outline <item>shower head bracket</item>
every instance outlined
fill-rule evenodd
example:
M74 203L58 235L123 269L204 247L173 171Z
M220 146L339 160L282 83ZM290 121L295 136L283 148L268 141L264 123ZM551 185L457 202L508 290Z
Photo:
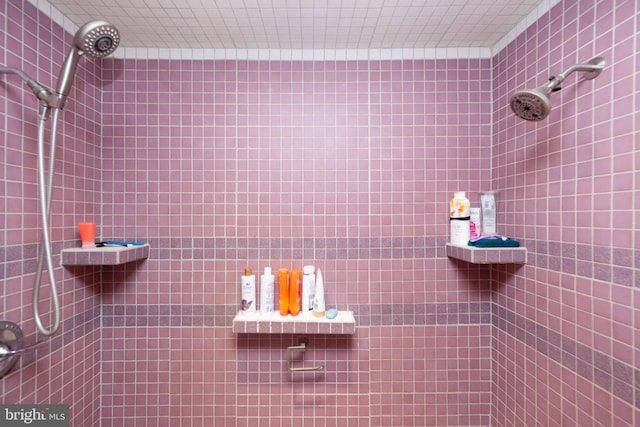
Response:
M604 68L605 63L605 59L599 56L593 58L586 63L587 67L592 66L593 68L589 70L585 70L584 78L588 80L594 79L596 77L601 73Z
M559 84L569 75L577 71L581 71L585 72L583 76L585 80L591 80L598 76L604 68L605 62L604 58L599 56L590 59L587 63L583 64L574 65L565 71L554 78L557 82Z

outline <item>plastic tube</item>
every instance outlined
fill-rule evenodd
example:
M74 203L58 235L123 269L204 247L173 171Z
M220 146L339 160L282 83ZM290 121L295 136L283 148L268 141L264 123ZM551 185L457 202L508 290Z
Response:
M319 268L317 271L315 283L315 290L313 302L312 307L312 314L316 317L325 317L325 305L324 290L323 277Z

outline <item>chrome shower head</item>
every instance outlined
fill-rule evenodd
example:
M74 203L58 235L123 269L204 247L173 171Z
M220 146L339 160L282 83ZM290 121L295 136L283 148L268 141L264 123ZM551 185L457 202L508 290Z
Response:
M105 21L92 21L83 25L76 33L74 37L74 44L60 71L57 88L55 92L45 87L19 69L11 67L0 66L0 74L10 73L19 75L27 84L42 103L41 104L44 108L43 113L46 117L48 109L53 108L64 109L67 97L72 85L75 72L80 56L87 54L94 57L104 57L114 52L119 45L120 37L117 29Z
M511 98L510 105L513 112L520 118L531 121L538 121L547 117L551 108L549 97L543 87L531 90L522 90L515 93Z
M560 90L560 85L567 76L575 71L585 71L584 78L588 80L592 79L598 76L604 67L605 61L602 57L593 57L587 64L575 65L571 67L563 73L556 76L552 76L547 84L538 88L531 90L522 90L518 91L511 97L510 104L512 111L520 118L531 121L538 121L547 117L551 109L549 96L552 92Z
M118 30L106 21L92 21L83 25L77 32L74 38L74 45L83 52L94 57L102 57L107 56L114 52L118 46L120 41L120 36Z
M118 30L106 21L92 21L83 25L76 33L74 39L74 44L61 70L56 91L58 95L58 101L54 107L63 108L67 97L72 85L78 61L82 54L87 54L96 57L103 57L109 55L115 51L119 44L120 38Z

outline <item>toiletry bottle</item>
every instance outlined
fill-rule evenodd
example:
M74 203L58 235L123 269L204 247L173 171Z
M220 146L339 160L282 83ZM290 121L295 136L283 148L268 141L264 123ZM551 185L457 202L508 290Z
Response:
M325 317L325 307L324 290L323 277L320 269L319 268L316 275L315 286L315 291L312 308L312 314L316 317Z
M470 206L469 201L466 197L465 192L455 192L454 197L450 202L450 236L452 244L467 246L470 238Z
M244 273L241 278L241 309L243 313L248 314L256 312L256 294L255 275L253 275L251 268L246 267Z
M301 279L300 276L300 270L294 269L290 272L289 279L289 311L293 316L297 316L300 312L301 307L300 306L301 297L300 292Z
M481 234L481 227L480 220L481 212L480 214L481 208L470 208L470 238L479 237Z
M496 234L496 211L495 192L482 192L480 195L481 207L482 235L491 235Z
M267 313L272 313L274 310L274 276L270 267L265 267L264 273L261 277L260 286L260 312L264 314Z
M278 270L279 294L279 311L282 316L287 316L289 312L289 273L286 268L282 268Z
M315 290L315 267L312 265L308 265L303 267L302 289L302 310L303 314L308 314L312 310L312 306Z

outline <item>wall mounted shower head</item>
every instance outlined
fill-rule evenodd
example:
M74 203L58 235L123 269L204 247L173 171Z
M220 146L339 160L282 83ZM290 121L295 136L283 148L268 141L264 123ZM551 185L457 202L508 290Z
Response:
M86 54L95 57L103 57L109 55L115 51L119 44L120 38L118 30L106 21L92 21L83 25L76 33L74 39L74 44L61 70L56 91L58 95L59 101L57 107L62 109L72 85L78 61L81 55Z
M544 119L549 114L551 107L548 95L543 87L531 90L520 90L513 95L510 102L511 108L514 113L521 118L531 121L536 121Z
M531 90L522 90L518 91L511 97L510 104L512 111L520 118L531 121L537 121L542 120L547 117L551 109L549 97L552 92L560 90L560 85L567 76L576 71L585 71L584 78L588 80L592 79L598 76L604 67L605 61L602 57L594 57L586 64L574 65L564 72L556 76L552 76L547 84L538 88Z

